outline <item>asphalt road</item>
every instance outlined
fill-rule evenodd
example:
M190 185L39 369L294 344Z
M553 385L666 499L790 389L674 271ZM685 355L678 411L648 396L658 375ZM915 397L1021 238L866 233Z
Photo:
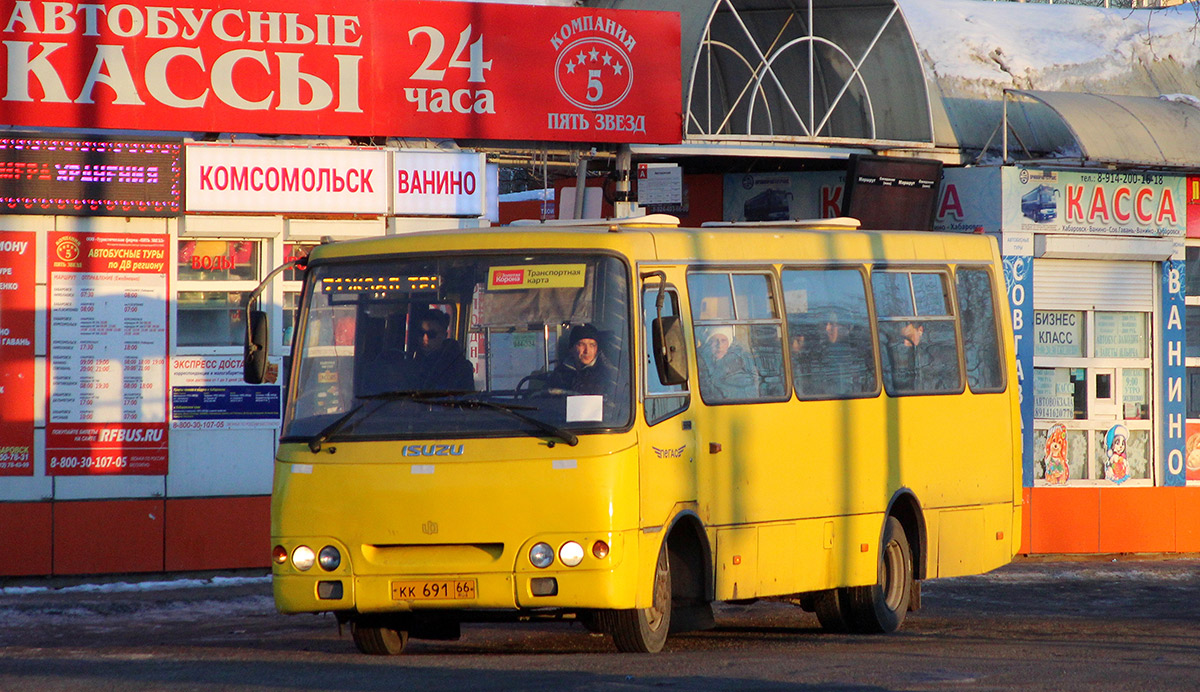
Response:
M911 614L902 631L889 637L822 634L813 615L778 601L719 607L716 630L675 636L661 655L617 655L607 639L589 634L576 622L464 626L463 639L454 642L412 641L402 657L363 657L329 615L283 616L274 612L267 579L244 571L230 579L201 575L170 583L126 580L116 585L61 580L0 582L0 690L335 690L353 692L380 690L831 690L860 692L890 690L1200 690L1200 559L1067 562L1019 562L985 576L926 582L923 610Z

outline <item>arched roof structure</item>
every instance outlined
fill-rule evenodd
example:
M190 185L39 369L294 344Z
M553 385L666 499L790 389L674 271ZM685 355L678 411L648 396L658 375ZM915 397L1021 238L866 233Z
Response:
M841 158L853 151L886 151L936 155L951 163L970 163L986 159L1081 165L1200 168L1200 138L1195 136L1197 104L1154 98L1166 84L1187 92L1199 68L1174 56L1141 62L1118 82L1090 85L1085 65L1078 79L1063 78L1063 91L999 88L982 84L966 90L961 75L943 75L926 63L930 47L920 45L899 6L922 0L584 0L585 6L679 12L681 20L683 144L679 146L633 146L634 153L688 154ZM1014 25L1038 19L1023 6L1005 4L1003 17ZM1116 86L1126 96L1088 93ZM918 16L938 16L940 5L934 3ZM956 31L955 19L950 18L943 30Z
M682 72L685 145L819 144L858 147L933 147L934 129L924 72L911 34L894 0L587 0L587 6L679 12L682 26Z

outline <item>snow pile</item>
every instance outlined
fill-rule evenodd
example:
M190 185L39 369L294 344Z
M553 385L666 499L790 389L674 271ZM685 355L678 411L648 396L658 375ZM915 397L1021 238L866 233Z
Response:
M978 0L897 0L928 70L932 71L946 96L996 99L1005 88L1158 96L1160 91L1200 93L1200 8L1193 4L1153 10L1105 9L1070 5L997 2Z
M87 583L57 588L40 586L26 586L0 587L0 597L37 594L106 593L123 593L143 591L164 591L178 589L203 588L219 588L260 584L270 584L271 576L253 577L223 577L217 576L207 579L180 579L157 581L99 583L92 584Z

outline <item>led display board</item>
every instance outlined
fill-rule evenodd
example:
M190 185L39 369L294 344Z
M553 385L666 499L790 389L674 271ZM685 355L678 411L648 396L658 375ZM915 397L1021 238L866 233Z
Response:
M181 212L182 142L3 137L0 141L0 213L93 216L175 216Z

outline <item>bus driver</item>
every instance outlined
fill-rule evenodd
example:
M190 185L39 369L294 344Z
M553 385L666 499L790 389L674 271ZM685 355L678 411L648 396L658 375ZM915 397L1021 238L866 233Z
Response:
M609 362L600 347L600 334L598 329L590 324L583 324L572 328L569 340L570 348L568 354L554 370L547 382L547 388L574 392L581 394L591 394L612 395L617 381L617 368Z

